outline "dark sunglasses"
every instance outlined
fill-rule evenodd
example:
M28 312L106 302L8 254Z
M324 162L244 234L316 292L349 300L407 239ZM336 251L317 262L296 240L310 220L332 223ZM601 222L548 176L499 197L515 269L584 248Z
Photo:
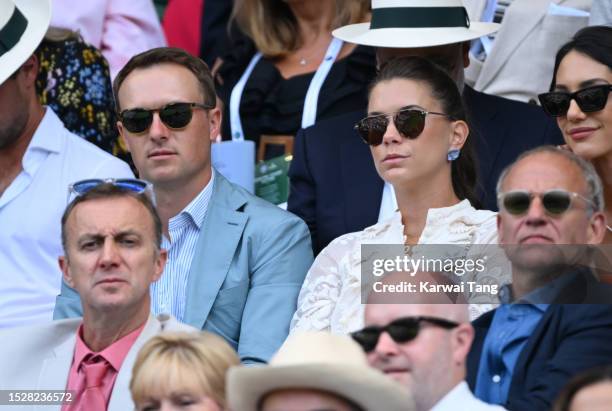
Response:
M141 194L145 193L152 200L154 200L153 188L151 184L145 181L137 179L128 179L130 178L120 179L110 178L108 179L89 179L83 180L73 183L68 186L68 203L75 197L81 196L93 189L103 184L110 184L116 187L133 192L137 194Z
M373 146L377 146L381 144L389 123L389 117L393 114L393 121L396 128L400 134L409 139L415 139L423 132L425 125L425 119L427 115L438 115L446 117L453 121L453 118L447 114L416 109L407 107L401 109L394 113L387 114L380 114L369 116L359 121L354 127L365 143Z
M587 113L603 110L606 105L610 91L612 91L612 85L596 85L579 90L573 93L558 91L545 93L538 95L539 100L544 110L550 115L554 117L558 117L566 115L569 109L571 100L575 100L582 112Z
M559 189L553 189L540 193L536 193L520 190L505 192L498 195L499 204L502 209L513 215L521 215L527 213L534 197L539 197L544 208L548 214L556 216L563 214L570 209L573 199L578 198L583 200L594 210L595 206L591 200L577 193Z
M197 103L178 102L169 104L159 109L151 109L135 108L122 111L119 115L120 120L125 128L132 133L143 133L151 126L153 119L153 113L158 112L161 120L166 126L172 129L180 129L186 127L192 119L193 109L197 108L204 109L211 109L215 106Z
M397 343L406 343L416 338L420 331L422 322L426 322L445 329L451 329L456 327L460 324L455 322L433 317L420 316L416 317L406 317L397 319L383 327L371 326L355 332L351 334L352 338L360 345L366 353L373 351L378 343L379 337L383 332L387 332L392 339Z

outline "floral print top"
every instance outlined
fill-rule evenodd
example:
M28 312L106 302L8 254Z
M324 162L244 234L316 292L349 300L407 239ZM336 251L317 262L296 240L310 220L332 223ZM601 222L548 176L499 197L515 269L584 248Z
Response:
M62 121L67 129L108 152L127 161L129 156L125 147L121 144L116 126L117 117L115 109L108 63L97 48L86 43L78 36L73 36L61 41L44 40L37 51L40 66L36 84L42 105L50 106Z

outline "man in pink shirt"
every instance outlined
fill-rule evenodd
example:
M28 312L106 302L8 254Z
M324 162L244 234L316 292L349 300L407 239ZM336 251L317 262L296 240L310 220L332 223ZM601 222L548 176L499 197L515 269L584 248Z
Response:
M16 391L31 390L58 390L66 401L63 405L55 399L55 409L67 411L86 410L124 410L135 409L128 392L133 363L139 349L149 338L164 330L195 330L166 315L155 318L150 313L149 286L162 275L167 253L161 247L161 223L150 197L152 192L147 182L133 179L107 180L86 180L72 184L70 190L76 197L68 206L62 218L62 238L65 255L59 258L64 280L79 292L83 307L83 317L32 327L11 329L0 333L3 349L0 355L0 389Z

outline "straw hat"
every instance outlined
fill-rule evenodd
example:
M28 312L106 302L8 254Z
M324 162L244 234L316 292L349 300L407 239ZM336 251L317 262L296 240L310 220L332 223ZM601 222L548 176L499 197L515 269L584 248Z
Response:
M18 69L34 52L43 38L49 26L51 15L51 0L0 0L0 85Z
M261 367L249 367L241 366L230 368L227 379L227 394L230 409L245 411L256 411L258 404L262 397L273 391L285 389L314 389L337 395L351 401L366 410L409 411L414 409L412 397L408 390L369 365L365 354L359 345L349 337L320 332L306 332L291 335L271 360L269 365Z
M406 48L429 47L462 42L475 39L492 33L499 30L500 23L470 22L467 12L461 0L372 0L372 13L371 22L347 25L333 31L334 36L347 42L370 46L394 48Z

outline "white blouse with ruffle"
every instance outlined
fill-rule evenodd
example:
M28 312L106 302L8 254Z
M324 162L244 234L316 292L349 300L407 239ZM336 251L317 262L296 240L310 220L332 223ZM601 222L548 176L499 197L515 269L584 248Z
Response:
M369 227L362 231L343 235L330 243L317 257L307 275L298 299L297 310L291 322L291 332L312 330L329 331L338 334L346 334L363 328L364 318L364 306L361 302L361 244L404 244L403 228L400 211L396 211L390 219ZM468 200L464 200L450 207L432 209L428 211L425 227L417 244L497 244L496 213L488 210L477 210L472 207ZM470 304L470 313L473 318L492 308L492 305Z

